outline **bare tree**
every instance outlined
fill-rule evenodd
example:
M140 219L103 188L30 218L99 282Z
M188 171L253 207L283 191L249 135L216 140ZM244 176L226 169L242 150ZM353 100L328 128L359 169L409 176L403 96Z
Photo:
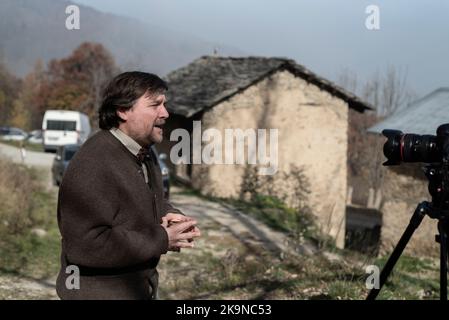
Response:
M358 89L357 84L358 86L357 78L357 74L347 68L340 72L340 73L337 79L337 84L345 89L350 92L355 93L359 90Z
M360 97L364 100L372 104L376 109L376 113L379 118L389 116L401 107L406 107L412 100L416 99L416 95L407 83L408 71L399 67L388 66L383 74L376 73L364 83L360 84L357 78L357 74L347 69L343 70L337 79L337 83L342 87Z
M393 113L401 107L406 107L410 101L416 97L412 90L408 87L407 80L407 72L402 69L389 66L383 74L376 73L368 80L362 84L358 80L356 74L348 70L344 70L338 78L338 84L347 90L357 95L366 101L370 103L376 108L374 112L366 112L362 114L350 109L349 118L348 149L348 180L350 185L357 186L356 191L364 190L363 192L367 194L369 189L380 190L383 180L384 171L382 167L383 158L382 147L384 142L384 138L378 135L368 134L366 130L377 122Z

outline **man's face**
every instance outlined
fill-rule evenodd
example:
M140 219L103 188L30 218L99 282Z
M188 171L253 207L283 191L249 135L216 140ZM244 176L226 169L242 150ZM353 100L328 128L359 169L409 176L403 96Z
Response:
M119 129L132 138L142 146L147 146L152 143L160 143L163 139L163 131L162 127L169 115L165 107L166 98L164 94L150 94L146 93L137 100L133 106L133 107L127 110L118 110L118 115L126 122L120 122Z

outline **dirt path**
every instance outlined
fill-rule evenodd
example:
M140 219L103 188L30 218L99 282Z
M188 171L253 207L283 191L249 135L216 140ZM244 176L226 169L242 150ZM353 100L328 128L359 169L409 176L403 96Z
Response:
M26 150L25 153L22 153L21 149L8 145L0 143L0 156L8 159L15 163L21 164L25 164L26 166L33 167L37 169L42 172L43 178L45 181L45 186L53 191L58 190L53 187L51 179L51 168L55 154L49 153L38 152Z
M51 153L47 153L31 151L27 150L23 154L20 149L6 144L0 143L0 156L4 156L10 159L16 163L24 163L25 165L42 167L46 168L50 168L52 164L55 154Z
M0 278L0 299L9 300L53 300L58 299L55 292L55 279L42 280L30 279L13 275L2 275Z
M312 247L293 247L288 240L287 236L283 233L275 231L270 228L263 223L241 212L230 206L225 204L208 201L198 197L190 195L184 195L181 193L182 189L176 188L172 188L172 197L171 201L174 206L182 210L185 214L196 218L201 228L208 232L209 235L228 236L232 237L239 241L242 245L247 245L259 247L265 250L269 250L273 253L282 257L284 254L295 254L306 251L313 251Z

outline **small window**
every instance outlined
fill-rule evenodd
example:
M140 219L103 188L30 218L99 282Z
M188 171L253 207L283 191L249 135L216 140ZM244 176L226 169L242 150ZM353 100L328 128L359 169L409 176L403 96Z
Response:
M76 121L67 121L51 120L47 120L47 130L66 131L76 131Z
M10 130L7 128L0 128L0 135L5 135L9 134Z

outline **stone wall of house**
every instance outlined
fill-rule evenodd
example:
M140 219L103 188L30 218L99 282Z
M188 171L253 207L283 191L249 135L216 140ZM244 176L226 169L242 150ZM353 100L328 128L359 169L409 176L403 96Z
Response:
M302 169L310 184L310 192L308 203L317 218L322 231L334 237L339 248L344 246L345 224L345 208L347 188L347 151L348 107L347 103L312 84L285 71L278 72L205 112L202 121L202 129L215 128L224 134L224 129L233 128L245 129L256 128L271 128L278 129L279 136L278 149L278 171L272 178L271 192L281 194L291 192L284 182L289 179L289 173L295 166ZM241 186L249 167L243 165L192 165L192 185L203 193L223 197L241 197Z
M384 175L382 187L383 203L381 208L382 214L382 221L380 254L386 254L391 252L409 223L416 207L422 200L430 201L431 199L427 189L428 184L423 173L417 173L416 167L420 164L402 164L398 167L384 167ZM435 240L435 234L437 234L437 220L433 220L426 216L420 226L415 232L405 251L405 254L432 256L439 256L439 247ZM410 173L415 171L415 175Z

